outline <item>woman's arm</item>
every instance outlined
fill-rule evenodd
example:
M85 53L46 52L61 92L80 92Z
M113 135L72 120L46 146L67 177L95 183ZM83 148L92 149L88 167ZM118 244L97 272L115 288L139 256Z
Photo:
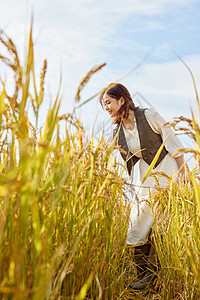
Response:
M145 112L145 115L149 124L154 131L162 136L163 141L165 141L165 147L168 152L174 157L179 149L184 147L179 139L175 134L171 127L163 126L166 122L162 116L161 116L156 112L151 109L147 109ZM181 156L175 157L175 158L178 168L178 174L184 181L186 178L185 163L184 159L184 155L179 155Z

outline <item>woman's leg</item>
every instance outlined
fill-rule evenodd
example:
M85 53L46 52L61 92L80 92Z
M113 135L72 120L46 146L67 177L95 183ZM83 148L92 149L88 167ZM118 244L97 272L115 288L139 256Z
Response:
M134 259L137 271L137 277L138 279L142 279L145 275L147 267L148 257L150 249L150 244L149 242L142 245L136 246L134 248Z
M138 263L139 262L137 269L139 272L138 278L132 283L128 287L134 290L140 290L144 289L152 284L157 276L157 273L159 269L158 259L156 254L155 247L152 241L148 243L148 247L144 245L141 245L144 247L138 246L142 248L139 250L140 254L136 260L136 264L139 257ZM147 253L146 255L145 249L149 249L148 255ZM137 254L137 249L136 252Z

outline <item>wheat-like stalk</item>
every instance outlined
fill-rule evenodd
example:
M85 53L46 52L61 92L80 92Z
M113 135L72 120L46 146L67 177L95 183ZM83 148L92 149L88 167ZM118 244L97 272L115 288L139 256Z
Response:
M98 66L93 67L85 76L81 81L77 89L75 97L75 101L79 102L80 100L80 94L85 85L87 84L93 74L94 74L103 68L106 64L107 63L104 63Z

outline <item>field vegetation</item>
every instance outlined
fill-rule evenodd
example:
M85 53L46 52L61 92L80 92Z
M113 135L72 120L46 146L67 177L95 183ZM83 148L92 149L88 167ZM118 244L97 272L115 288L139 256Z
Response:
M0 34L0 42L5 54L0 54L0 59L7 67L9 76L14 76L14 87L12 96L6 85L6 80L1 80L0 101L0 299L35 299L153 299L200 299L200 188L199 184L200 154L200 130L199 126L200 104L193 76L197 105L189 120L180 116L170 125L177 129L178 124L186 124L178 128L193 140L193 148L183 150L194 154L194 168L187 172L187 180L176 183L169 177L169 186L164 189L157 187L157 194L154 200L158 203L155 217L160 220L164 216L162 239L159 230L154 235L155 242L161 266L155 288L136 293L126 289L135 277L134 248L126 248L126 235L130 207L126 197L126 189L130 187L121 174L121 168L112 155L114 145L107 145L102 134L95 144L92 137L87 137L79 119L77 119L75 113L59 115L60 99L59 90L52 107L48 110L44 127L39 127L39 116L44 97L47 63L45 59L40 75L39 84L34 69L34 48L31 27L29 37L29 42L25 62L21 63L14 43L2 30ZM101 68L101 66L89 72L77 91L76 99L80 102L80 92L90 76ZM27 109L28 104L32 106L34 117L30 118ZM64 132L60 130L61 125L65 127Z

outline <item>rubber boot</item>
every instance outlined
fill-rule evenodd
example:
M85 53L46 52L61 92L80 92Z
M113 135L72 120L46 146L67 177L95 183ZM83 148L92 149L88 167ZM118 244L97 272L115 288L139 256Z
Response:
M147 267L147 262L149 254L150 248L150 244L149 242L147 243L139 246L135 246L134 249L134 260L137 271L137 278L136 280L137 282L143 279L146 273ZM132 283L129 287L131 288Z
M132 283L129 286L130 289L135 290L142 290L153 285L154 282L157 276L157 275L159 268L157 260L157 257L154 245L151 243L147 260L146 268L144 276L140 277Z

